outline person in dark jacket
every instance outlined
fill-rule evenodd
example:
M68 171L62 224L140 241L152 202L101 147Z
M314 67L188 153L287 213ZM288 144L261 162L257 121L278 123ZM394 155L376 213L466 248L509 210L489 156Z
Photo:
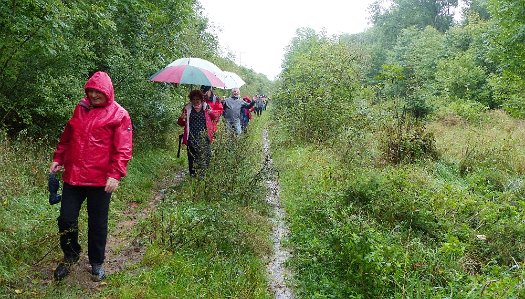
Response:
M192 90L188 95L190 102L184 107L181 115L178 119L178 124L184 127L183 142L187 147L188 162L189 174L194 178L198 171L199 175L203 175L203 171L208 167L210 161L211 153L210 145L213 140L213 135L215 132L215 127L214 123L217 120L218 116L203 99L203 93L199 90Z
M240 135L242 133L241 118L241 109L244 108L249 109L254 106L255 102L247 103L239 98L240 92L239 88L233 88L231 92L231 96L223 101L223 106L224 110L223 115L229 129L231 129L236 135Z
M243 132L246 132L249 123L252 119L252 112L254 109L252 102L252 101L248 96L244 96L242 99L245 103L250 104L253 106L249 108L245 107L241 107L241 128Z
M127 111L114 100L114 91L111 79L107 73L98 71L89 78L84 87L86 96L77 105L61 136L53 157L49 172L54 173L63 170L62 178L64 182L60 212L58 223L60 235L60 245L64 255L64 259L58 266L54 272L54 280L61 280L69 274L71 266L79 260L81 249L78 239L78 216L83 203L87 198L88 228L88 255L93 281L100 281L106 277L103 266L107 236L109 203L112 193L117 190L120 180L126 175L128 162L132 156L132 126L130 117Z

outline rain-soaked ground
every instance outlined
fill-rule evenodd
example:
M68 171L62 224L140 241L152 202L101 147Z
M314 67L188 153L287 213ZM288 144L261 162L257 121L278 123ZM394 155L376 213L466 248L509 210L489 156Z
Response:
M268 132L265 128L263 135L264 167L267 170L268 176L266 183L268 189L267 202L272 206L274 215L272 219L273 227L272 237L273 243L273 254L270 258L267 268L270 286L269 287L275 298L280 299L288 299L294 297L292 291L287 285L287 281L291 281L291 272L286 269L285 264L287 260L291 255L290 251L283 247L282 243L287 238L289 231L285 222L285 211L281 204L279 193L279 187L276 175L273 169L268 136Z
M106 248L106 259L104 265L106 271L109 275L124 269L141 261L145 252L143 247L134 240L129 238L129 231L141 220L145 218L155 209L157 205L164 197L165 187L177 185L184 179L185 172L181 171L172 177L168 177L160 183L160 189L154 197L145 208L140 209L138 204L131 202L123 213L125 218L117 224L116 228L110 231ZM70 283L79 287L84 290L86 297L90 297L108 284L104 281L100 282L92 282L90 272L91 268L88 261L87 252L84 252L81 256L79 262L72 266L70 275L65 278L63 283ZM53 271L60 260L47 260L39 264L35 274L34 284L40 282L43 287L54 284L53 278Z
M273 169L267 129L264 129L262 136L263 140L264 168L267 174L266 184L268 189L267 201L273 210L273 216L271 220L273 227L272 233L273 249L273 255L268 258L267 271L269 283L269 288L276 299L289 299L294 298L291 289L287 286L287 282L291 281L291 274L284 265L292 253L281 245L287 237L289 232L285 222L285 212L281 204L279 193L279 187L276 174ZM165 195L162 188L145 208L139 210L138 205L132 202L124 212L126 216L108 236L105 267L108 274L117 272L137 263L144 257L144 247L129 239L127 233L135 225L153 211ZM82 255L79 263L74 265L70 275L64 280L73 281L86 292L86 296L92 295L102 288L106 286L105 282L100 283L92 282L89 275L90 267L86 255ZM39 265L40 270L37 276L43 285L52 284L52 272L58 261L52 260ZM167 178L160 186L178 185L184 178L184 172L182 171L171 178Z

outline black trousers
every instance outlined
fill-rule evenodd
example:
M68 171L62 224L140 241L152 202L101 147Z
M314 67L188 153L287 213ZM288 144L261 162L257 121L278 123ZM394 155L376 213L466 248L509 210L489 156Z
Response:
M60 235L60 245L66 261L77 260L81 251L81 247L78 241L78 223L79 213L83 203L87 198L88 226L88 255L90 264L100 264L104 262L105 256L105 250L108 228L108 216L111 193L104 192L104 187L72 186L64 182L60 213L58 220L58 224Z

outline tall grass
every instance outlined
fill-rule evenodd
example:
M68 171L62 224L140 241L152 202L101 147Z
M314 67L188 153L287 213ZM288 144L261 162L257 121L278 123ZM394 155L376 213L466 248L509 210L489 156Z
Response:
M212 147L213 154L210 166L203 177L191 178L187 177L182 183L169 189L164 199L153 213L140 224L139 238L147 245L147 253L145 258L135 271L120 273L114 279L115 287L103 293L112 296L128 298L147 297L193 298L269 298L264 259L271 252L271 243L269 239L271 227L268 222L269 210L265 200L266 191L264 182L265 174L262 168L261 130L265 120L257 117L251 122L248 133L240 137L233 137L221 126Z
M278 152L274 149L274 164L280 173L281 196L288 211L291 233L290 242L295 251L291 261L297 288L296 292L300 298L515 298L524 296L523 279L525 226L523 220L522 161L524 144L522 123L495 112L481 115L482 122L432 123L427 127L435 136L440 157L437 161L423 160L415 163L392 166L376 163L381 160L380 142L375 142L382 132L374 128L373 123L348 144L341 138L330 146L297 145L281 142ZM272 139L279 140L280 131L278 125L271 131ZM355 155L353 157L340 157L341 152Z
M0 178L0 202L1 206L0 213L0 250L0 286L17 277L17 271L28 271L31 264L36 263L43 258L54 247L50 245L55 232L56 207L49 206L47 194L47 170L49 166L50 158L49 153L51 148L42 140L30 139L22 135L16 140L10 140L4 135L0 135L0 161L3 169Z

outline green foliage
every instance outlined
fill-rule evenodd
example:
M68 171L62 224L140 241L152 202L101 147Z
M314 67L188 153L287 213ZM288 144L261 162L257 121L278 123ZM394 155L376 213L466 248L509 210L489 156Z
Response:
M429 1L413 0L392 0L387 7L383 5L383 1L376 1L370 6L371 20L375 27L379 29L382 35L382 44L387 48L395 44L397 39L400 35L402 30L410 27L414 27L420 30L428 26L430 26L441 32L445 32L453 23L453 18L452 11L458 4L458 0L433 0Z
M433 79L437 63L445 54L445 42L444 35L432 27L428 26L423 30L419 30L413 27L407 28L402 31L395 46L390 53L391 60L407 67L413 72L413 75L419 84L424 84L428 81Z
M406 76L405 72L406 70L403 66L395 64L383 64L381 70L375 78L377 80L379 89L379 98L399 98L403 95L407 88L406 85Z
M523 85L525 84L525 80L510 72L504 72L501 76L494 75L490 76L487 81L493 92L495 101L500 104L502 108L512 116L518 118L525 118L525 103L523 99Z
M281 85L276 94L274 103L276 117L292 139L307 142L322 143L336 136L348 121L353 109L352 101L355 97L361 76L358 72L359 53L347 45L317 33L310 29L300 29L288 50L284 64L284 70L281 76Z
M490 19L490 13L489 13L487 4L488 0L469 0L467 6L463 8L463 15L471 16L472 15L476 15L480 18L484 20L486 20Z
M525 57L525 8L520 1L504 0L488 0L488 7L492 17L495 22L497 27L496 32L493 36L495 46L492 53L502 65L504 69L516 74L523 79L525 78L525 69L524 65Z
M467 100L480 102L482 104L491 108L496 108L497 104L493 102L487 82L487 74L483 67L476 65L472 52L467 51L459 54L449 59L440 61L437 67L436 76L436 80L442 95L448 98L452 101L465 101Z
M165 0L153 2L144 0L108 1L26 1L4 2L0 3L0 41L0 125L12 136L25 129L31 136L45 136L56 138L78 102L84 95L83 86L90 74L97 70L107 71L112 78L115 89L115 99L129 111L135 127L135 141L155 146L163 146L166 141L186 96L186 88L175 89L165 84L155 84L147 81L148 77L176 58L191 56L219 60L216 37L206 31L208 25L195 1L181 1ZM262 89L268 88L269 81L244 68L242 75L254 77L245 81Z
M435 78L435 70L439 60L445 55L444 35L428 25L424 30L420 31L413 27L404 29L401 33L394 48L388 51L387 64L383 65L382 69L379 74L375 77L380 91L380 96L385 100L402 98L406 104L405 107L411 114L417 118L422 118L431 112L426 99L430 96L436 93L436 88L433 83Z
M338 171L340 166L328 149L285 147L276 152L275 162L279 166L282 199L288 212L294 255L290 263L294 270L298 295L304 297L364 298L395 298L405 296L428 298L439 298L450 296L465 298L477 298L485 296L519 297L523 292L520 283L522 279L522 250L523 226L520 221L523 206L519 189L495 189L489 194L472 186L488 186L486 182L469 177L464 180L455 164L447 164L442 161L382 168L354 163L349 171Z
M438 119L454 118L455 116L459 116L461 120L465 120L470 122L474 122L481 121L485 113L488 109L488 107L478 102L466 100L465 101L457 100L457 101L441 103L435 114Z

